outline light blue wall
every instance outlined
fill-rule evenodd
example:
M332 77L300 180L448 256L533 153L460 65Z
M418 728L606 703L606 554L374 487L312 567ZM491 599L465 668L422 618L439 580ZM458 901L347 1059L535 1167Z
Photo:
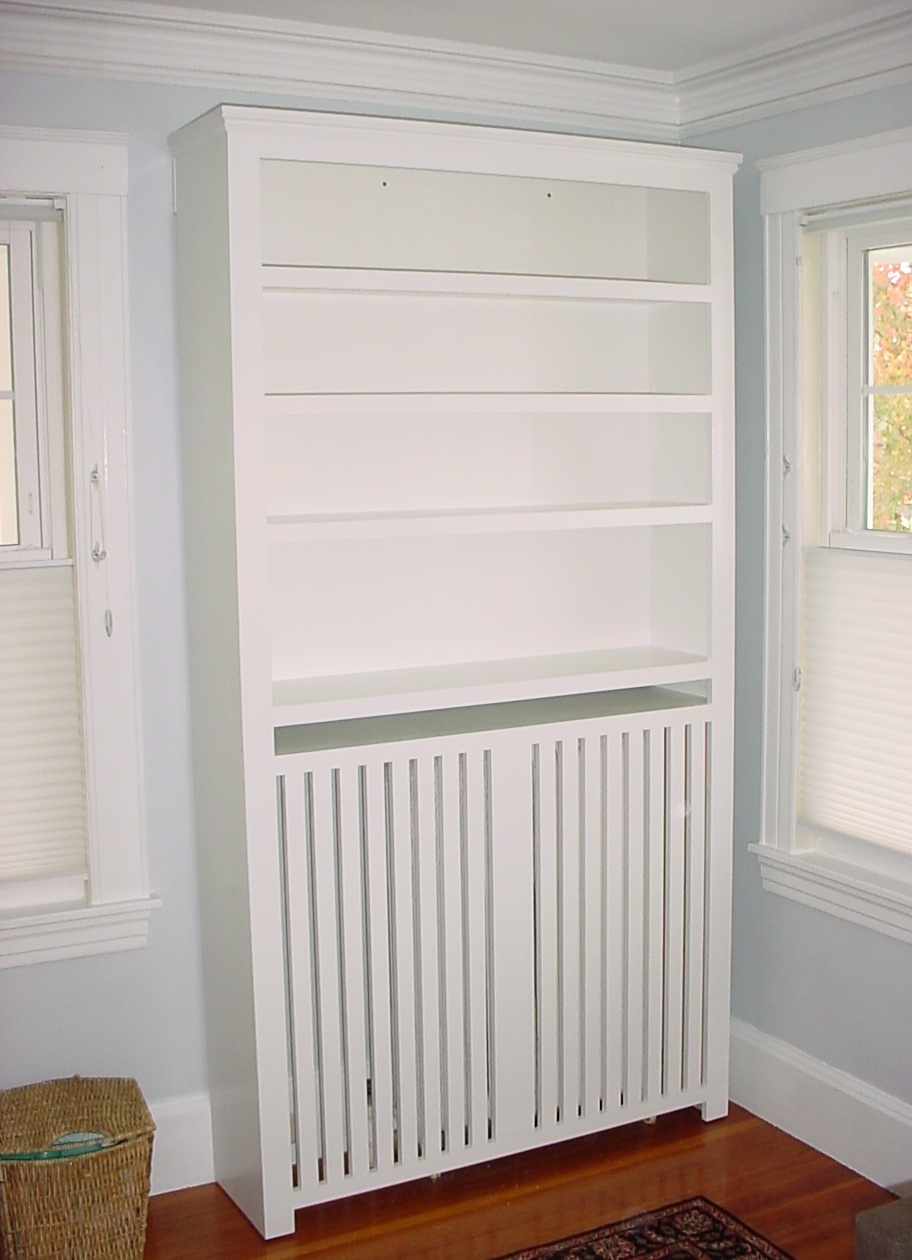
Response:
M746 850L761 837L761 670L763 613L764 413L764 327L762 219L760 213L757 159L912 125L912 87L872 93L706 135L693 143L741 152L745 159L735 181L737 546L736 738L735 751L735 865L733 919L733 1014L754 1027L912 1104L912 947L761 890L758 860Z
M153 1102L206 1090L191 782L177 387L177 340L169 133L224 99L215 91L81 80L70 76L0 75L0 123L111 130L130 135L130 291L138 586L149 849L152 883L165 905L154 914L146 950L0 972L0 1087L72 1072L134 1075ZM700 144L744 152L746 161L736 180L736 282L738 357L738 599L734 1011L741 1019L912 1103L912 1058L907 1052L912 996L911 949L762 892L756 862L745 849L758 836L760 811L760 666L762 610L763 393L762 255L755 158L912 123L912 89L897 89L709 135Z

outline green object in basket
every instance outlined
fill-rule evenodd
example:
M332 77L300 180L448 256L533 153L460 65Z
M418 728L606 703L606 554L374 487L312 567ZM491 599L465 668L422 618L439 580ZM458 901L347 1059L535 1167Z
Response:
M114 1144L114 1140L99 1132L73 1132L55 1138L50 1148L38 1151L22 1152L0 1153L0 1160L23 1161L49 1160L79 1156L96 1152Z

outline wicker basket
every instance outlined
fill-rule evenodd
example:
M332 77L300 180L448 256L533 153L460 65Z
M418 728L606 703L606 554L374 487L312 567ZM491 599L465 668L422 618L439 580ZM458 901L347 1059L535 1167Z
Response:
M73 1077L0 1092L0 1260L140 1260L144 1251L154 1123L136 1081L128 1079L98 1079ZM102 1135L101 1143L88 1137L70 1150L84 1152L62 1154L55 1142L71 1134Z

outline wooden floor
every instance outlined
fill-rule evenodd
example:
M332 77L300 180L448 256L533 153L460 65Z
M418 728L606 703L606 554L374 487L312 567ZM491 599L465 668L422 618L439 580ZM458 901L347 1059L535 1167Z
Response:
M799 1260L853 1260L854 1219L859 1210L890 1201L891 1195L735 1106L727 1118L707 1125L692 1111L608 1133L405 1186L299 1212L295 1236L265 1243L217 1186L205 1186L151 1199L145 1260L287 1260L315 1255L327 1260L412 1260L491 1260L514 1250L557 1239L699 1193L711 1199Z

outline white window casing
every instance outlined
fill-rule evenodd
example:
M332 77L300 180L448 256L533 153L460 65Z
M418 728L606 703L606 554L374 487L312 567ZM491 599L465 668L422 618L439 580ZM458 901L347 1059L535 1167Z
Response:
M28 205L29 198L49 199L62 211L65 239L63 322L66 349L65 408L70 425L71 568L62 571L75 574L87 828L87 863L80 879L19 880L12 888L0 881L0 967L142 946L147 938L149 913L159 903L149 892L144 826L140 705L134 583L127 320L126 245L127 148L121 135L0 127L0 196ZM63 462L51 459L52 498L61 498L52 481Z
M861 413L861 299L854 268L867 241L908 240L912 154L912 129L761 162L761 206L765 217L767 322L767 426L763 819L758 854L765 888L905 941L912 941L912 685L907 648L912 589L912 538L862 529Z

